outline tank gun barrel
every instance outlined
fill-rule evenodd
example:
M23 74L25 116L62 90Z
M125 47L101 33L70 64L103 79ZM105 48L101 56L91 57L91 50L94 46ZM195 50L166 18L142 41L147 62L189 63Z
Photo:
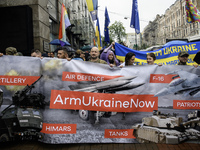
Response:
M41 75L35 82L30 85L26 84L28 85L22 90L22 93L26 93L29 92L33 87L34 89L34 85L40 80L43 75Z
M190 120L182 123L184 127L185 126L190 125L190 124L195 123L199 123L200 121L200 119L197 118L197 119Z

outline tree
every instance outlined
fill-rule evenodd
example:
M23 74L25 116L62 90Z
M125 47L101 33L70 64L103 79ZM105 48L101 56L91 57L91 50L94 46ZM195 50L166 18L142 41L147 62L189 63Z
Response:
M125 27L124 27L122 22L120 21L116 21L110 26L109 27L109 31L111 39L117 39L118 44L119 43L123 42L123 38L127 37L126 36L126 32Z
M102 43L102 47L103 47L107 46L106 47L108 46L113 42L115 41L111 38L113 37L109 37L110 41L110 43L108 45L107 42L104 41L105 37L101 35Z

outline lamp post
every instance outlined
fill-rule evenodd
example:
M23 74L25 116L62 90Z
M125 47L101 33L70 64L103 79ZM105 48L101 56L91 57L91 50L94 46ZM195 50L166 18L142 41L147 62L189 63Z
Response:
M137 35L135 31L135 41L136 51L138 49L137 44ZM130 17L126 17L126 15L124 18L125 20L130 19ZM140 34L139 33L139 35L140 35Z

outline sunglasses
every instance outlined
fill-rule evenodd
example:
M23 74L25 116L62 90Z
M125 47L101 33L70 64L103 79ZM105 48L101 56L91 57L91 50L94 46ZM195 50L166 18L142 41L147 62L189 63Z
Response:
M188 57L188 55L182 55L184 56L179 56L182 57Z

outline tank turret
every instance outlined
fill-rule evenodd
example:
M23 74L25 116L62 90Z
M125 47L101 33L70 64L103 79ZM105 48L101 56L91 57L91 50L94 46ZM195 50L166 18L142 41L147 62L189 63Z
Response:
M183 122L183 120L181 117L177 117L177 114L172 114L174 115L168 114L162 114L158 111L154 111L152 116L150 117L144 117L141 124L137 124L131 127L134 129L134 133L133 133L137 140L142 143L147 143L151 142L160 143L173 144L177 144L183 141L188 140L199 140L200 136L200 132L196 130L191 128L187 128L186 126L188 122Z
M192 128L197 129L199 132L200 130L200 111L199 110L195 110L195 111L190 113L187 115L188 121L183 124L186 125L188 128L188 126Z
M190 120L197 118L200 118L200 111L199 110L194 110L196 111L189 113L187 116L189 121Z
M176 128L180 127L180 126L183 121L184 120L180 117L176 117L176 114L170 115L172 114L161 114L161 112L159 111L154 111L153 114L154 115L150 117L146 117L142 119L142 123L145 125L155 127L166 128L168 129L178 127Z

